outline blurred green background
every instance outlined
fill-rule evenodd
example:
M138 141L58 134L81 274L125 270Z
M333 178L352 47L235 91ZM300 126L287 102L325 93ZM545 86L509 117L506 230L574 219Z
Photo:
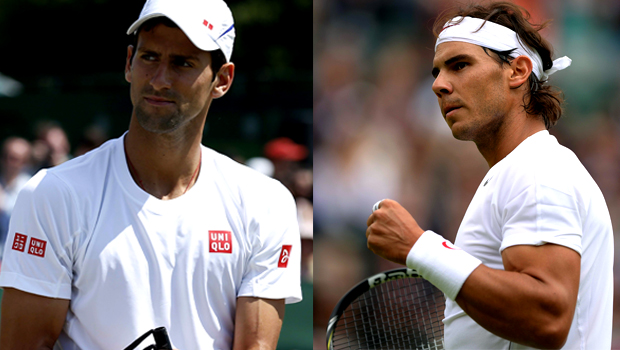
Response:
M22 83L21 92L12 98L0 98L0 140L10 135L18 135L28 138L34 138L33 123L39 120L55 120L67 131L71 145L76 145L83 130L94 124L106 128L110 137L120 136L127 128L131 111L128 89L123 73L129 36L124 33L137 18L143 5L144 1L108 0L0 0L0 73ZM208 146L230 149L246 157L260 155L263 143L277 136L288 136L298 143L309 145L311 141L312 105L312 93L311 0L278 1L274 0L227 1L234 15L237 34L232 59L236 66L236 76L229 94L213 103L207 122L204 141Z

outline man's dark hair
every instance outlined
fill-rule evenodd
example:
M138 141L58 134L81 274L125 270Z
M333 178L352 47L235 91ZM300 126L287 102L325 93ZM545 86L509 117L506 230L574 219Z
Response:
M168 27L173 28L180 28L173 21L166 17L160 16L148 20L141 24L136 31L132 36L131 40L131 44L134 48L130 61L132 64L135 55L138 42L138 37L141 30L149 31L159 24L162 24ZM220 69L226 62L226 59L222 51L220 49L213 51L209 51L211 58L211 66L213 74L212 81L215 79L217 73Z
M553 52L552 46L539 34L540 30L548 26L551 21L546 21L541 24L533 24L529 22L530 14L524 8L509 2L497 2L486 5L469 5L463 8L445 10L436 20L433 27L434 36L438 37L446 22L457 16L480 18L486 21L490 21L506 27L516 32L519 40L525 45L536 50L541 57L544 71L551 68L553 64L552 56ZM554 126L562 115L563 96L560 90L541 81L532 73L528 80L528 90L524 98L524 108L527 114L542 117L547 130ZM496 56L490 55L502 65L512 61L510 55L513 50L505 51L498 51L482 47L488 55L490 50Z

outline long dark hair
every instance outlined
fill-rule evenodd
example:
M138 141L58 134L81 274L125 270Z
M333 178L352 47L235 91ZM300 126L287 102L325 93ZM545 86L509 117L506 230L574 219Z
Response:
M495 2L487 5L471 4L464 7L445 10L437 18L433 26L433 33L437 38L446 22L457 16L480 18L489 21L502 25L516 32L521 43L537 51L541 57L544 71L553 66L553 49L549 42L540 36L539 31L549 25L549 20L539 24L530 23L530 13L522 7L509 2ZM524 97L524 108L527 114L534 116L540 116L543 120L547 129L555 125L562 115L563 94L560 90L541 81L532 73L528 80L528 90ZM511 62L508 52L499 52L484 47L485 51L489 50L496 54L496 59L502 64Z

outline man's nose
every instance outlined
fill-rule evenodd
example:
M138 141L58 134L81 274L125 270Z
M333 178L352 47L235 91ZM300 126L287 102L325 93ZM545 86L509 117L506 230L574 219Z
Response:
M435 79L433 83L432 88L433 92L440 98L444 95L450 94L453 92L453 88L451 83L448 80L445 75L440 72Z
M150 81L150 83L155 89L159 91L165 89L169 89L171 86L171 73L169 66L165 62L161 62L157 67Z

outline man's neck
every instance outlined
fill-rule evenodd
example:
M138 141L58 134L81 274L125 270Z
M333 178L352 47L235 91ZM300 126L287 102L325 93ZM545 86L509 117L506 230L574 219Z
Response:
M529 137L540 131L546 130L544 123L540 118L530 115L526 115L524 111L520 116L513 116L506 118L506 122L496 134L486 140L475 140L476 145L488 164L490 168L492 167L508 155L520 144Z
M139 124L132 118L128 132L124 139L124 144L128 167L135 182L146 192L161 200L169 200L183 195L195 182L199 174L201 151L202 128L185 128L185 134L181 131L169 134L158 134L149 132L141 128Z

